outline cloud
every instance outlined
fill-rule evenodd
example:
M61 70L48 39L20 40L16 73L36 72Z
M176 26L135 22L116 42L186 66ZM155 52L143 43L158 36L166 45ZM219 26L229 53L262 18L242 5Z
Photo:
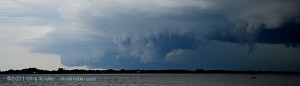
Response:
M24 46L30 47L33 52L39 52L57 54L61 56L61 61L63 65L72 66L86 66L90 68L98 67L105 68L195 68L204 67L202 66L211 67L218 65L227 64L223 67L231 68L229 66L240 67L230 63L237 63L245 65L244 63L247 59L232 58L232 57L248 57L242 52L246 47L239 48L230 43L221 44L225 41L237 43L247 43L251 45L256 42L261 43L271 43L269 39L273 34L285 35L275 31L291 22L298 24L299 18L299 11L298 1L292 0L287 0L283 1L277 0L252 1L240 0L223 0L225 1L213 0L209 1L205 0L141 0L137 1L133 0L120 0L116 1L108 0L66 0L57 8L57 12L62 20L52 25L56 29L39 38L24 41ZM284 40L277 37L273 40L277 44L289 43ZM220 60L219 64L214 64L215 59ZM215 45L202 46L212 42ZM229 51L225 49L229 48L236 48ZM213 41L215 40L220 41L221 43ZM295 43L299 42L295 38ZM224 61L225 58L231 58ZM232 53L231 55L224 52Z
M286 44L288 46L292 45L292 47L299 47L300 43L300 40L298 38L300 35L299 36L300 31L299 29L300 25L298 24L292 23L288 23L281 27L276 29L270 29L264 30L259 33L257 37L257 42L262 43L279 44Z
M121 51L122 55L130 56L138 58L142 59L141 60L141 62L145 62L161 60L165 58L166 58L167 54L172 52L174 48L175 49L195 49L200 42L199 40L195 39L192 37L190 37L183 35L182 36L177 34L159 34L156 36L152 35L154 36L146 37L140 36L137 38L117 38L115 41Z
M287 23L280 27L276 28L266 29L268 28L262 28L262 30L258 31L253 41L256 43L260 43L275 44L284 44L288 47L299 47L300 43L298 38L300 32L298 28L299 28L299 24L297 23ZM236 37L229 33L231 32L227 31L221 30L213 33L209 36L207 37L214 40L224 41L222 42L228 42L241 43L243 42Z
M298 4L300 3L299 1L291 0L287 0L283 1L279 0L266 0L262 1L258 0L250 1L242 0L236 1L238 0L226 0L219 3L216 3L216 10L218 10L222 11L229 20L233 23L233 27L229 29L230 31L221 30L221 31L225 31L223 35L228 34L235 37L236 38L241 42L250 42L254 43L256 40L256 36L263 30L280 28L290 23L299 24L299 20L300 12L299 13L300 8Z
M51 20L56 19L59 15L56 9L60 4L63 1L59 0L42 0L38 1L24 0L3 0L1 1L0 2L0 14L1 16L10 17L33 17L46 19Z

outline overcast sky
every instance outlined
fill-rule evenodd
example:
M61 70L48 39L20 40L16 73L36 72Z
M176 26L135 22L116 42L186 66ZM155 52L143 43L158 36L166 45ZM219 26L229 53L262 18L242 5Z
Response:
M37 67L41 69L56 69L60 67L67 68L108 69L209 69L242 70L251 70L253 61L257 70L269 70L300 71L300 6L300 1L294 0L0 0L0 70L15 69L19 69L31 67Z

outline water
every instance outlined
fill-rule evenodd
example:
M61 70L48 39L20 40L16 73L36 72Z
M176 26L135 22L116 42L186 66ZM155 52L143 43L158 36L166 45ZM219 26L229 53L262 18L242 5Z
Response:
M9 74L0 75L0 86L300 86L300 75L268 75L260 74L256 75L257 79L250 79L251 74L62 74L12 74L14 75Z

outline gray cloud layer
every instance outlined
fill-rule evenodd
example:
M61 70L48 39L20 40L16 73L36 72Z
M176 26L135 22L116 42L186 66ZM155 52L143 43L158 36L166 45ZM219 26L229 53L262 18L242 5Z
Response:
M210 45L212 40L222 41L224 37L233 37L239 43L246 43L253 44L262 30L266 30L280 28L284 25L291 22L298 24L299 20L299 1L291 0L238 0L213 0L209 1L205 0L141 0L137 1L133 0L121 0L116 1L110 0L66 0L59 8L58 12L63 20L63 24L56 24L55 31L48 33L45 37L27 41L23 43L36 52L51 53L61 55L62 64L69 66L81 66L109 68L192 68L206 67L210 68L219 67L228 68L232 67L241 68L247 64L243 63L250 59L231 58L234 57L249 57L245 55L234 54L230 55L226 54L228 48L236 48L234 44L228 44L228 45L213 41L212 43L217 45ZM244 47L231 50L229 53L239 50L244 50ZM211 39L210 36L216 34L221 37ZM241 64L236 66L232 63ZM228 58L232 60L223 60ZM208 44L206 48L205 44Z

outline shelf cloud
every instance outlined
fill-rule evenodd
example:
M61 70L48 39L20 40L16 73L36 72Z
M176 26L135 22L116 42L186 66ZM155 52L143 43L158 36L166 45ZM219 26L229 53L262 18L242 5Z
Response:
M298 47L299 43L299 31L300 1L294 0L222 0L137 0L65 0L54 3L60 3L59 6L52 6L53 9L47 8L51 13L33 12L36 15L43 19L46 16L51 15L55 21L50 26L55 29L46 33L43 36L32 39L22 40L21 44L29 48L34 52L57 54L61 56L61 64L68 66L87 66L91 68L139 68L152 69L175 68L191 69L200 67L213 69L222 68L226 69L243 68L249 59L242 59L237 57L252 57L245 53L250 48L252 50L258 43L264 49L274 45L267 44L278 44L277 48L289 51L300 51L280 46L283 45L294 47ZM259 49L255 54L258 58L270 55L261 54ZM246 44L250 46L240 46L239 44ZM223 60L216 64L216 60ZM300 56L292 53L294 57ZM271 62L277 63L277 60ZM291 63L291 65L296 65L300 65ZM10 13L9 15L18 13ZM42 21L49 21L47 19Z

